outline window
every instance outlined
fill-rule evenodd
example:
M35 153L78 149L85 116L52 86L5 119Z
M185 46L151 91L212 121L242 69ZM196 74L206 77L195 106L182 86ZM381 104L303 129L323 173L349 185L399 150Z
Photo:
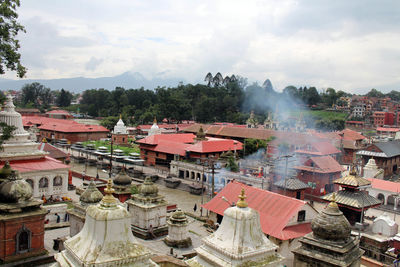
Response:
M298 212L298 217L297 221L300 222L306 221L305 220L306 215L305 217L306 211L304 210L302 210Z
M26 225L23 225L21 229L17 232L16 237L16 251L17 253L21 253L28 252L31 247L31 231L24 226Z
M39 181L39 188L47 188L48 186L48 179L46 177L42 177Z
M62 178L61 176L57 176L53 178L53 185L56 186L61 186L62 184Z

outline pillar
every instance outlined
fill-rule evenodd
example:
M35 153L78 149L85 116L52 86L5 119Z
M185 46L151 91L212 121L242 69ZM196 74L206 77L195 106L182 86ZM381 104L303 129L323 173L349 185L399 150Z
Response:
M35 178L31 180L33 180L33 197L42 197L40 196L39 195L39 181L40 177L39 179Z
M48 189L47 194L49 195L53 195L53 181L54 177L50 177L52 178L48 178L49 182L48 185Z

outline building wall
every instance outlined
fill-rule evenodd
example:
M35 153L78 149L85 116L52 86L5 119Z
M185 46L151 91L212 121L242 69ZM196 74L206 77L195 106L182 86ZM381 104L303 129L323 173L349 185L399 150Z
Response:
M325 191L325 185L329 184L333 184L333 181L340 178L341 174L340 172L332 173L316 173L305 171L300 171L298 174L297 178L306 183L310 182L315 183L316 187L314 188L315 189L311 188L306 189L305 193L308 194L315 196L321 196L328 192Z
M300 192L300 198L297 199L305 200L304 199L304 190L295 191L291 190L285 190L281 188L275 187L277 186L272 186L272 191L282 195L285 195L293 198L297 198L297 192Z
M39 214L33 215L26 214L22 213L19 217L7 220L3 219L0 220L0 259L4 261L9 261L22 259L31 256L40 254L45 252L44 247L44 223L45 213L43 210L39 210ZM16 254L16 242L17 234L23 226L31 232L31 246L30 251L20 254Z
M55 197L58 196L65 196L68 191L68 186L69 170L67 167L66 169L50 170L41 171L33 172L24 172L20 173L21 177L28 181L30 184L33 183L33 197L37 198L41 198L43 195L47 198L51 196ZM46 187L40 187L40 180L43 178L47 178L47 182L48 182ZM61 177L61 181L62 181L61 185L55 185L54 183L56 177ZM43 180L42 183L43 186Z
M114 144L119 145L123 145L128 144L128 134L113 134L112 136L113 142Z

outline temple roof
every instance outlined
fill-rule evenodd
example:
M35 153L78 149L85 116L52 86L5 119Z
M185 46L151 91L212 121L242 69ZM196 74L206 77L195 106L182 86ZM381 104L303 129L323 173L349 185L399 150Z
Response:
M364 178L358 176L357 174L354 166L352 166L350 171L348 175L344 177L338 179L334 181L334 184L337 184L343 186L348 186L355 187L366 186L371 185L371 182L368 180Z
M369 195L367 191L362 191L354 192L346 190L342 190L337 192L336 193L336 198L335 196L336 203L340 206L345 206L357 209L367 208L374 207L380 205L381 205L381 201L373 196ZM322 200L329 201L333 201L333 193L321 197Z
M274 183L275 186L285 189L285 188L289 190L299 190L309 188L309 186L303 182L298 179L294 177L291 177L287 179L282 179Z

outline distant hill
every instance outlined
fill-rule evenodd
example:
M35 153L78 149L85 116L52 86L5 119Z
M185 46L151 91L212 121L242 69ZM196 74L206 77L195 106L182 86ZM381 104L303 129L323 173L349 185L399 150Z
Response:
M20 80L0 79L0 90L19 90L24 85L28 83L38 82L53 90L59 90L63 88L72 92L78 93L88 89L104 88L105 89L112 90L116 87L123 87L126 89L135 89L143 87L146 89L153 89L159 86L164 87L162 86L169 87L176 86L182 81L184 80L174 79L154 78L150 80L146 79L144 76L137 72L126 72L122 74L112 77L89 78L81 77L57 79L24 79Z

